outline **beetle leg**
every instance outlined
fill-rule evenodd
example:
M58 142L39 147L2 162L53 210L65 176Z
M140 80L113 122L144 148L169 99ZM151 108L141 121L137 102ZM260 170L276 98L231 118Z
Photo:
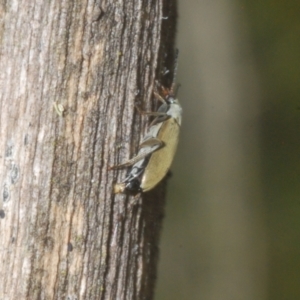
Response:
M165 121L170 118L170 116L164 113L161 114L161 115L157 117L150 123L149 127L150 127L158 123Z
M153 116L157 117L150 123L149 127L150 127L155 124L166 120L171 117L170 116L164 112L160 111L155 112L145 111L139 110L141 109L137 106L135 106L139 113L143 115Z
M163 146L163 142L161 140L154 138L150 138L142 143L139 147L141 148L145 148L147 147L150 149L144 149L141 153L121 164L110 167L109 166L109 170L117 169L121 168L128 167L143 159L158 149Z
M154 91L154 96L155 96L157 100L161 101L162 103L166 103L165 99L156 91Z
M148 147L155 147L155 150L163 146L163 142L159 139L155 138L150 138L142 142L139 146L139 148ZM157 146L159 147L156 147Z
M163 112L158 112L146 111L142 111L136 104L135 106L139 114L144 115L154 116L158 117L160 116L164 116L167 114Z

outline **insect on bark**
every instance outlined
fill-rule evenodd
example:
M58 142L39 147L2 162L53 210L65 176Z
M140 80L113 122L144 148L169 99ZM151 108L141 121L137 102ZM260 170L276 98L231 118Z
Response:
M146 192L152 189L164 178L171 166L176 151L181 123L182 115L182 109L174 93L174 84L173 82L171 89L161 88L161 94L156 91L154 93L155 97L163 103L156 112L145 112L138 110L142 114L156 117L150 125L147 133L139 146L139 150L136 156L121 164L112 167L109 169L115 169L132 166L132 167L124 181L115 184L114 189L114 193L123 193L127 191L133 193Z

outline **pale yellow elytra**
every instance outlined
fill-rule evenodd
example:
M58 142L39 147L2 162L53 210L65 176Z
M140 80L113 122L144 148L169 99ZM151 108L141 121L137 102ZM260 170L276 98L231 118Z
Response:
M181 106L180 108L179 115L174 116L174 115L165 121L163 123L158 133L157 137L163 144L163 146L151 154L147 165L144 171L141 181L140 187L143 192L149 191L157 185L166 175L170 168L174 158L176 151L178 142L179 134L181 123ZM179 109L178 100L176 105L177 105Z
M173 87L171 90L163 89L164 98L157 93L155 93L156 98L163 102L157 112L140 112L143 114L155 116L157 117L152 123L140 146L137 155L124 163L110 168L113 169L130 166L132 167L128 175L123 181L114 185L114 193L122 193L127 191L136 193L141 192L146 192L152 189L164 178L171 166L177 147L182 115L182 109L178 101L173 94Z

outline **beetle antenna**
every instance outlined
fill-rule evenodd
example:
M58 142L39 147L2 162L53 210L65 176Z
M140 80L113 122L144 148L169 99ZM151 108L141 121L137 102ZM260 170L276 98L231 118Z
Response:
M178 94L179 89L181 86L181 84L179 83L177 84L175 84L174 91L174 96L177 96Z
M175 81L176 81L178 65L178 57L179 51L176 47L175 54L174 64L173 73L173 79L170 91L171 94L176 95L177 93L178 88L177 87L175 91L176 84Z

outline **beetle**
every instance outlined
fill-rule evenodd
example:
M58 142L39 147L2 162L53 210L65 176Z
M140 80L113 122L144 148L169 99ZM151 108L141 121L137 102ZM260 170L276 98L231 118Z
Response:
M166 175L170 168L176 151L181 124L182 114L182 108L174 94L173 83L171 89L162 88L163 96L162 96L156 91L154 94L156 98L162 102L162 103L157 112L145 112L138 110L141 114L143 114L157 117L151 123L148 131L139 147L139 150L136 156L121 164L112 167L109 169L114 169L131 166L132 167L124 181L114 185L114 193L123 193L127 191L135 193L151 191Z

